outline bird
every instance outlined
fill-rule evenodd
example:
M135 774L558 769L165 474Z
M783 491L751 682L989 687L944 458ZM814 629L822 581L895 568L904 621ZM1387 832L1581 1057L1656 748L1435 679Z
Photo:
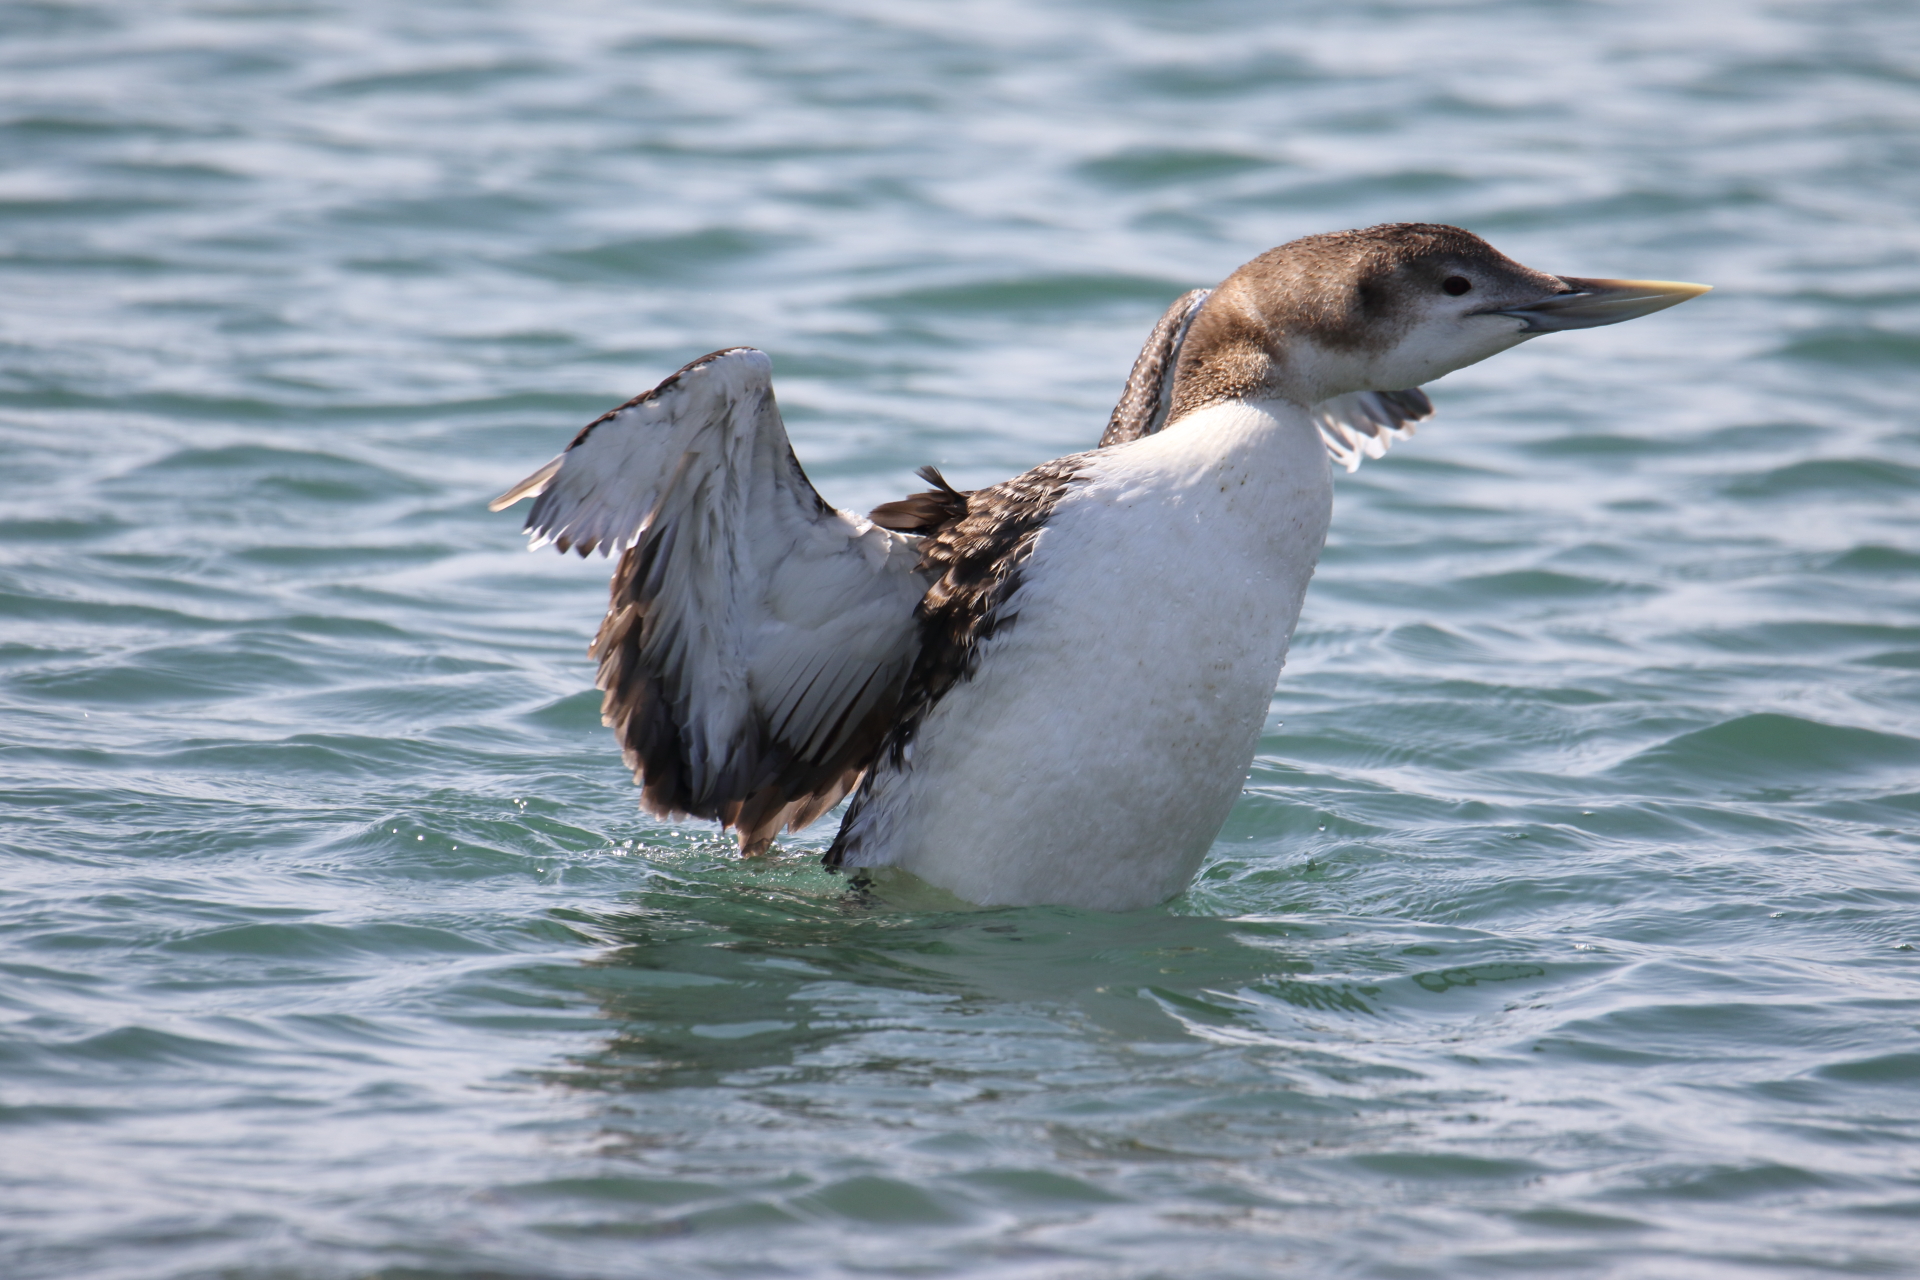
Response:
M867 885L929 887L967 904L1131 911L1167 901L1188 887L1241 792L1332 513L1332 466L1376 456L1434 412L1423 385L1544 333L1617 324L1697 297L1710 286L1679 282L1556 276L1521 265L1461 227L1399 223L1295 238L1252 259L1215 286L1176 299L1149 336L1099 444L988 487L962 492L925 467L926 490L862 515L832 506L813 488L789 443L763 351L735 346L705 355L584 427L560 455L492 502L494 511L531 497L530 546L616 557L607 612L592 643L603 710L651 814L717 820L751 856L849 799L824 862Z

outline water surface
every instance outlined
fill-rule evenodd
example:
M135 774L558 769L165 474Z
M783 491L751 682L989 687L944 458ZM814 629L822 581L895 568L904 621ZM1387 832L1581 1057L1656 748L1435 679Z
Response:
M17 1279L935 1275L978 1277L1714 1277L1920 1274L1920 1247L1920 518L1920 19L1898 3L1403 2L519 4L171 1L0 8L0 769L6 809L0 927L0 1270ZM769 351L800 458L831 500L859 509L903 494L925 461L974 486L1094 442L1143 333L1169 299L1293 235L1412 218L1464 224L1542 270L1711 281L1707 299L1621 328L1551 337L1441 382L1435 422L1337 487L1336 523L1247 791L1190 894L1146 913L863 911L816 864L830 821L743 865L707 827L646 819L599 718L585 650L603 604L606 564L532 555L483 502L550 456L580 424L705 350L745 341Z

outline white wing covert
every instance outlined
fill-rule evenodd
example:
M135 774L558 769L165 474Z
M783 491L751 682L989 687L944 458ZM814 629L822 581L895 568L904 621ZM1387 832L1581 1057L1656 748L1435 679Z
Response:
M836 803L858 781L890 723L920 642L915 610L929 583L918 567L917 541L825 504L794 457L772 392L770 363L764 353L742 346L704 356L584 429L561 456L494 501L493 510L535 496L526 527L533 545L619 556L607 615L589 652L598 660L604 722L615 730L649 812L712 818L736 828L743 851L763 850L782 826L798 830Z

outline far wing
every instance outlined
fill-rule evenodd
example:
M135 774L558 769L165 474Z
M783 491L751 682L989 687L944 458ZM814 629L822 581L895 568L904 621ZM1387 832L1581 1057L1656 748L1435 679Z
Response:
M494 502L495 510L529 495L536 498L526 526L534 545L619 556L608 613L594 642L605 723L614 729L650 812L712 818L736 828L744 851L762 850L781 826L796 830L818 817L857 782L891 721L919 643L914 610L926 588L915 541L828 506L814 490L792 453L772 391L768 357L752 348L732 348L696 360L643 395L587 426L562 455Z
M1391 391L1365 391L1349 393L1315 404L1309 412L1333 460L1344 466L1349 473L1358 470L1362 457L1378 459L1394 441L1408 439L1414 434L1415 424L1432 416L1436 410L1428 396L1419 388Z
M1157 433L1165 425L1180 348L1196 315L1213 290L1197 289L1187 292L1170 305L1155 326L1134 363L1120 399L1098 444L1101 448Z
M1177 299L1160 318L1137 357L1121 397L1099 442L1102 448L1156 433L1165 427L1182 342L1212 290L1195 289ZM1367 391L1345 394L1312 406L1310 412L1333 460L1353 472L1363 457L1379 458L1394 441L1411 437L1416 423L1433 415L1434 407L1424 392L1415 388L1387 392Z

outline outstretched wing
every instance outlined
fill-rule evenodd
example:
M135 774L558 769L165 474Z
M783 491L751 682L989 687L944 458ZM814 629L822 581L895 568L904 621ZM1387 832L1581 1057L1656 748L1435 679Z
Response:
M744 346L706 355L584 429L561 456L494 501L495 510L527 496L536 498L526 525L533 544L619 556L608 613L594 642L605 723L615 730L649 812L712 818L737 829L743 851L762 850L782 826L795 830L818 817L858 781L891 721L919 644L914 611L929 582L919 570L916 541L829 506L816 493L792 452L772 391L768 357Z
M1179 297L1159 319L1135 361L1121 397L1099 442L1103 448L1159 432L1166 424L1180 348L1193 321L1212 291L1198 288ZM1431 401L1422 390L1417 388L1386 392L1366 391L1347 394L1311 406L1311 415L1333 460L1353 472L1364 457L1379 458L1394 441L1411 437L1415 424L1435 413Z

